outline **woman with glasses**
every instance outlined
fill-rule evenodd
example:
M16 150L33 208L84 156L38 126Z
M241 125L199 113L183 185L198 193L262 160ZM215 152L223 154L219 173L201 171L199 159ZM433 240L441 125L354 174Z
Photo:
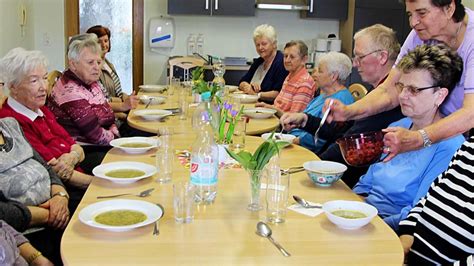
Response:
M405 0L406 10L412 30L403 45L397 61L417 46L423 44L443 43L458 53L463 60L464 67L459 83L455 86L452 92L440 108L443 119L419 129L388 128L384 139L385 145L390 152L386 161L394 158L397 154L429 146L444 139L467 132L474 126L474 12L470 9L463 6L460 0ZM399 91L395 85L400 79L401 73L398 69L394 68L385 82L379 86L371 93L356 103L347 106L337 101L331 107L332 111L328 118L329 122L334 120L341 121L359 119L393 108L400 104L398 96Z
M404 219L419 199L425 195L434 179L447 168L451 158L464 141L461 134L421 149L400 154L388 162L381 162L371 165L366 174L362 176L353 189L355 193L365 197L366 202L377 208L380 215L388 225L397 231L399 222ZM401 74L396 86L399 92L399 99L402 112L406 117L389 125L392 127L418 130L438 121L443 118L440 107L460 78L462 70L462 59L454 52L444 45L423 45L416 48L404 56L397 65L397 69Z

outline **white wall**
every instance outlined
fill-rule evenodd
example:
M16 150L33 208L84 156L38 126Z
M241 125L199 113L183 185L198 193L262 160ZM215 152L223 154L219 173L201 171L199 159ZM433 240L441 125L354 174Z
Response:
M144 49L144 83L163 84L166 82L166 66L169 55L186 55L186 39L190 33L204 33L204 54L210 54L222 57L227 56L239 56L246 57L250 59L258 56L255 50L252 39L252 34L255 27L261 24L265 23L273 25L277 29L279 47L283 46L287 41L294 39L301 39L311 46L311 40L318 37L322 34L334 33L338 34L339 28L339 22L335 20L322 20L300 19L298 12L267 10L256 10L256 17L250 17L181 16L173 16L175 22L176 32L175 47L171 51L167 51L166 55L158 54L150 51L148 43L148 27L149 19L163 15L167 16L167 0L145 0L144 15L145 32Z
M26 49L32 49L33 45L34 31L33 24L30 19L33 12L31 5L31 0L0 0L0 34L1 38L0 45L0 56L2 56L11 49L20 46L24 47ZM20 6L23 5L26 7L27 15L26 26L22 28L20 25Z
M0 58L13 48L20 46L29 50L41 50L48 57L49 63L49 69L64 69L64 55L65 51L64 44L64 3L60 0L0 0L0 34L1 38L0 45ZM25 6L27 15L26 20L26 24L23 28L19 26L20 19L19 17L21 4Z

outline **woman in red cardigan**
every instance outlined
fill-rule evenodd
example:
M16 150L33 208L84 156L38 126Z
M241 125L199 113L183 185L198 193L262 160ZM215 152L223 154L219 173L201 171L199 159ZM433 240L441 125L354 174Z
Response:
M82 173L77 165L84 160L84 153L82 148L71 137L62 126L58 124L52 112L45 106L47 85L47 59L40 51L28 51L22 48L14 48L3 57L0 61L0 73L4 78L5 85L10 91L10 95L4 103L0 111L0 117L13 117L19 122L27 139L33 147L53 169L60 177L64 183L69 184L77 188L86 188L92 179L92 176Z

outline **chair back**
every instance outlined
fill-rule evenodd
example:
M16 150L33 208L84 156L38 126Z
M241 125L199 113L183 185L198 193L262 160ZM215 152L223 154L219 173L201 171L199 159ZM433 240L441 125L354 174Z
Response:
M173 77L176 77L175 73L180 73L179 69L183 70L183 74L180 78L184 79L185 80L191 79L190 73L191 69L197 67L197 66L202 67L205 63L204 59L199 58L195 57L174 57L176 58L169 59L168 63L169 67L169 81L171 81Z
M359 83L354 83L349 86L349 90L351 93L355 101L357 101L363 98L368 92L368 91L365 87L365 86Z
M52 70L48 75L47 80L48 78L48 83L47 96L49 97L51 94L53 88L58 79L60 78L62 74L61 72L57 70Z

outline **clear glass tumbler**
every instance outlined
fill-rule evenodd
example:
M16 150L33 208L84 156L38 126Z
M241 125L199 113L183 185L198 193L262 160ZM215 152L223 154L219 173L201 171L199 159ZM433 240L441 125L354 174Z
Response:
M193 221L194 215L194 200L195 186L188 182L178 182L173 185L173 199L174 215L176 223L189 223Z

